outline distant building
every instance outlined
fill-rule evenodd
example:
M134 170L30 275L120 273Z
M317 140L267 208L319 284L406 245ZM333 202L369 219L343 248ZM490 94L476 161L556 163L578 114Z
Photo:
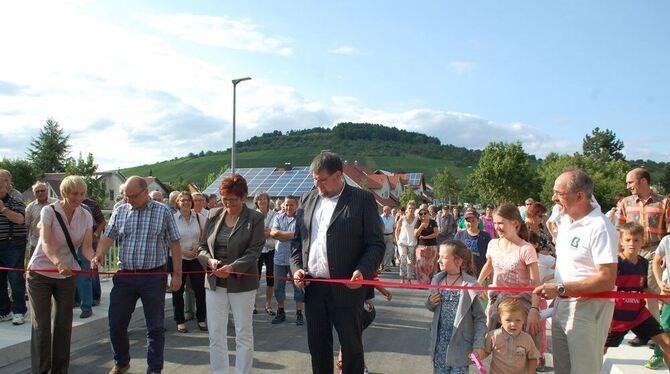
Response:
M413 189L418 196L425 202L431 202L430 189L425 183L422 173L396 174L381 170L373 171L364 166L356 164L344 163L343 168L345 183L355 187L366 189L373 193L375 199L380 207L387 205L393 207L399 206L399 197L407 186ZM249 191L246 203L253 207L253 196L259 192L266 192L271 198L284 197L291 195L299 197L314 188L313 180L308 166L298 166L292 167L290 164L284 167L276 168L237 168L236 172L244 177L247 181ZM231 169L228 169L204 190L205 194L218 194L218 188L222 179L231 174Z

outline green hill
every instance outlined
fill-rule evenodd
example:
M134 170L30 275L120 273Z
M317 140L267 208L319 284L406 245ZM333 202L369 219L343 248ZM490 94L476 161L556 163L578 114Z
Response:
M457 176L467 175L478 162L481 151L441 144L437 138L422 134L374 124L340 123L332 129L316 128L304 130L295 130L284 133L277 131L256 136L246 141L238 143L236 167L276 167L288 162L294 165L308 165L318 152L326 149L337 153L345 160L351 163L355 161L372 169L383 169L391 171L423 172L429 180L439 168L449 167ZM184 157L152 164L138 166L120 170L125 175L153 175L165 182L176 184L192 182L202 186L209 173L216 173L230 165L230 149L223 151L204 151Z

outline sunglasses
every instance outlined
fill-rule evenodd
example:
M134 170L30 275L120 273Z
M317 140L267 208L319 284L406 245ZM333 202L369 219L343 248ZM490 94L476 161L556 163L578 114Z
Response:
M420 212L419 215L426 215L429 213L425 212Z

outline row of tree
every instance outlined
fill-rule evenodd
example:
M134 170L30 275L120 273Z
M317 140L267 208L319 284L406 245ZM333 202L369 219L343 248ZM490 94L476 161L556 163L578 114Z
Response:
M571 155L551 153L545 159L534 162L534 158L527 154L520 143L505 143L497 142L491 143L484 149L477 165L467 178L458 180L449 169L440 170L431 181L435 197L444 202L477 202L495 205L505 202L520 204L527 198L531 197L550 206L555 178L566 168L575 166L582 169L591 176L594 182L594 194L604 210L615 204L614 194L619 193L626 193L625 178L627 172L634 167L643 165L633 164L626 161L622 152L624 145L611 130L602 130L596 127L591 134L587 134L583 140L582 151ZM661 193L670 193L670 165L666 164L663 176L659 181L652 181Z
M0 167L12 172L14 187L20 191L24 191L32 186L37 180L42 180L47 173L64 173L68 175L81 175L87 183L87 195L103 206L105 195L105 185L97 176L98 167L91 152L85 158L80 154L76 159L70 156L71 147L69 143L70 136L66 135L64 131L56 120L49 118L37 136L31 141L31 145L27 152L27 159L18 159L12 160L4 158L0 163Z

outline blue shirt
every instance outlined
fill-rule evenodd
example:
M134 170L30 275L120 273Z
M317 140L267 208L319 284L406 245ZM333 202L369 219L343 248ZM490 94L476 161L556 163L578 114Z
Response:
M380 217L382 223L384 227L384 234L390 234L394 233L395 218L392 214L387 217L383 214L381 214Z
M277 240L276 243L274 258L274 264L278 265L287 266L291 264L289 262L291 254L291 244L292 240L285 241ZM275 216L272 228L274 228L282 231L295 232L296 216L290 217L283 213Z
M152 269L167 264L167 253L170 241L179 240L180 236L173 215L168 207L163 204L150 200L143 209L135 209L129 203L122 204L113 212L109 222L104 231L103 235L112 239L119 239L120 246L119 251L119 269L130 270Z

